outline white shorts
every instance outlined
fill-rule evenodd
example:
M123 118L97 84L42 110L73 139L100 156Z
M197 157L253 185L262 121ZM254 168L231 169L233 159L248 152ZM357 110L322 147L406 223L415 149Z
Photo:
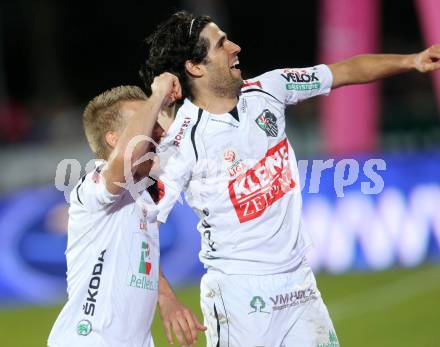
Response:
M203 277L201 283L201 306L207 328L207 347L339 347L338 340L326 307L317 288L315 278L308 263L304 260L293 272L270 275L259 276L253 275L226 275L217 271L209 271Z

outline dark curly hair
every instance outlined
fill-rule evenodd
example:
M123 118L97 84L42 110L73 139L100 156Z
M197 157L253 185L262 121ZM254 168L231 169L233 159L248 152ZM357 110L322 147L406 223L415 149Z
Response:
M185 62L189 60L196 64L202 63L207 61L207 55L209 48L209 40L200 37L201 30L213 20L208 16L197 16L185 11L181 11L172 15L169 19L162 23L156 28L155 32L145 39L147 47L148 53L147 57L140 70L140 75L145 85L147 95L151 95L151 85L155 77L164 72L168 72L177 76L181 84L183 97L188 97L192 100L194 96L191 90L191 82L185 68Z

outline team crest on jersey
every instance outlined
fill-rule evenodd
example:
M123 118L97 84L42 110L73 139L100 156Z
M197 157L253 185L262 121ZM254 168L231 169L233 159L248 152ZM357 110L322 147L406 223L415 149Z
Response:
M268 150L264 158L259 161L256 165L237 177L230 181L228 187L230 198L235 210L240 223L243 223L254 219L260 216L274 203L294 188L296 184L293 179L289 161L289 151L287 138Z
M266 135L272 137L276 137L278 134L277 119L275 115L267 109L265 109L257 118L255 121L260 128L265 131Z

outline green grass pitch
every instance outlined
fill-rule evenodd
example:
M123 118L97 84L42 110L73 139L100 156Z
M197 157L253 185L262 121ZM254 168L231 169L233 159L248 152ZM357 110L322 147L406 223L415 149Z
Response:
M427 265L415 269L397 269L376 273L354 273L336 276L318 275L318 285L327 304L342 347L440 347L440 265ZM53 307L26 307L0 310L0 347L36 347L46 346L46 339L52 324L60 310L60 306ZM197 287L177 290L179 298L201 317L198 302L199 291ZM157 316L152 327L156 347L168 347L160 321ZM205 346L204 336L200 335L198 346Z

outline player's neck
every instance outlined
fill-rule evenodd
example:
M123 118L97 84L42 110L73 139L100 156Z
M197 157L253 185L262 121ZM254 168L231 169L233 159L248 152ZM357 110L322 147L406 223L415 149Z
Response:
M222 114L227 113L233 109L237 105L238 101L238 97L229 97L210 95L202 95L196 96L192 102L197 106L210 113L215 114Z

